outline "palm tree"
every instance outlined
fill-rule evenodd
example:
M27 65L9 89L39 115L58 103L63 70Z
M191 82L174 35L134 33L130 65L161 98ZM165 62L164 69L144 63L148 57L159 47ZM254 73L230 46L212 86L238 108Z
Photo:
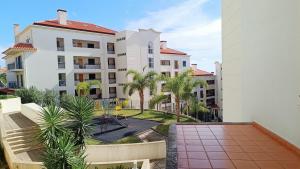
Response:
M97 80L94 80L90 81L86 81L80 82L76 85L76 89L78 96L85 96L89 95L89 90L90 90L92 86L96 86L97 88L101 88L101 81Z
M68 120L70 121L69 126L69 127L73 132L74 134L75 144L78 145L82 150L85 146L85 138L89 136L92 129L92 120L93 116L94 108L95 105L93 100L86 97L73 97L71 102L68 102L64 103L63 107L67 110Z
M130 96L135 92L137 91L139 95L140 101L140 105L141 113L143 113L144 109L144 91L146 88L150 88L150 90L154 93L155 93L156 87L156 79L157 73L153 71L150 71L145 74L145 75L134 70L129 70L126 75L127 76L132 75L132 82L126 83L123 89L123 91L125 94L128 88L129 92L128 90L129 97Z
M6 75L7 74L3 73L1 74L0 75L0 81L3 85L5 88L7 85L7 80Z
M209 110L203 102L200 102L195 99L193 99L191 105L191 112L197 113L196 114L196 119L199 119L198 113L201 112L201 113L205 113L205 117L206 117L206 113L210 112L209 111Z
M41 119L43 122L41 128L41 133L40 131L39 137L43 143L47 146L54 147L55 149L57 139L65 133L66 131L64 124L65 120L65 111L59 107L53 104L50 104L50 105L42 109Z
M163 101L167 100L168 98L168 96L166 95L161 94L159 95L154 95L151 99L149 104L149 108L154 109L156 104L158 104L162 102Z
M192 70L190 69L188 70L183 72L174 77L163 76L162 75L161 80L165 81L165 89L171 92L175 97L175 110L177 117L177 122L181 121L180 120L180 101L183 100L187 100L191 97L192 97L192 89L200 85L205 85L205 82L204 82L200 80L193 80L191 76L192 74Z

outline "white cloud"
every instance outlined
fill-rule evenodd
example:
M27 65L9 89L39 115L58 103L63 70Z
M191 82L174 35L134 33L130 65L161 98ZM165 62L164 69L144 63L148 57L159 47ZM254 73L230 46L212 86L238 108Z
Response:
M167 40L169 47L181 50L186 52L191 55L191 63L197 63L200 68L210 71L214 71L214 61L221 61L221 18L212 20L202 11L203 5L209 0L189 0L174 6L161 10L148 12L145 17L135 20L128 22L126 29L133 29L135 30L139 28L152 28L162 32L161 37L162 40Z

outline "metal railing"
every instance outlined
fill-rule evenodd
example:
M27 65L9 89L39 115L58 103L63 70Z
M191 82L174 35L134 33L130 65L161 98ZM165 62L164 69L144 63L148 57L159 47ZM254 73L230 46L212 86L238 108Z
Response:
M101 68L100 64L90 65L87 64L83 65L78 64L74 64L74 69L101 69Z
M66 80L59 80L59 86L66 86Z
M115 84L116 83L116 79L109 79L109 84Z

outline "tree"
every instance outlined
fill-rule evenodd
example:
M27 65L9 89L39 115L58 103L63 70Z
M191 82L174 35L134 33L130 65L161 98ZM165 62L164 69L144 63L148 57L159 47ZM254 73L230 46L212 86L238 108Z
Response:
M3 73L1 74L0 75L0 81L3 85L5 88L7 85L7 80L6 75L7 74Z
M21 98L21 100L22 104L27 103L35 103L40 105L42 104L43 96L43 92L40 91L36 88L32 86L33 87L27 88L29 89L24 88L16 90L15 95Z
M53 104L57 104L59 99L59 97L58 93L52 90L50 90L46 89L43 93L42 102L42 106L45 106Z
M156 104L158 104L162 102L163 101L167 100L168 98L168 96L166 95L161 94L159 95L154 95L151 99L149 104L149 108L154 109Z
M205 85L205 82L204 82L200 80L193 80L191 74L192 76L192 70L190 69L188 70L183 72L174 77L163 76L162 75L161 80L165 81L165 89L171 92L175 97L175 110L177 117L177 122L181 121L180 120L180 101L183 100L187 100L191 98L189 97L192 97L192 89L200 85Z
M89 92L92 86L97 86L95 87L101 88L101 81L97 80L93 80L91 81L87 81L79 82L76 86L76 91L79 97L80 96L88 96L89 94Z
M145 74L140 73L134 70L129 70L126 75L127 76L131 75L132 77L132 82L126 83L123 89L123 93L126 93L128 88L128 92L129 96L130 96L135 92L137 91L139 95L141 113L143 113L144 109L144 91L147 87L148 88L153 92L155 93L156 87L156 79L157 73L153 71L150 71Z
M75 145L78 145L82 150L85 146L85 138L89 136L92 129L92 122L94 110L95 105L93 100L86 97L73 97L72 101L70 102L63 103L63 107L67 110L68 121L69 120L68 126L71 130L73 132L75 141Z
M210 112L209 110L203 102L200 102L195 99L193 99L191 105L190 111L195 113L196 119L199 119L199 112L204 113L205 113L205 117L206 115L206 113Z

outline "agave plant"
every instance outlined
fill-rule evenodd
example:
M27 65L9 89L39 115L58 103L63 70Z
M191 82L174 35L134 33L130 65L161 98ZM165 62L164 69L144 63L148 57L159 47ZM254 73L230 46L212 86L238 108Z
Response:
M92 129L92 121L94 109L95 105L93 100L86 97L73 97L71 102L67 102L63 104L63 106L67 111L68 118L69 122L69 128L73 131L75 142L75 144L79 146L82 150L84 148L85 144L85 138L89 136Z

